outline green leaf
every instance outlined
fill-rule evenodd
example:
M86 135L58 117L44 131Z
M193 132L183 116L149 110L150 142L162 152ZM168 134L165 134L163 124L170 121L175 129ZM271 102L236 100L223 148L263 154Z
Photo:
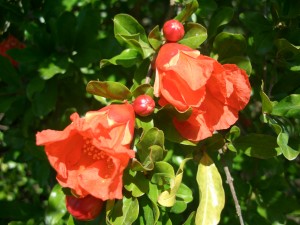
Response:
M174 179L175 175L173 166L168 163L163 161L160 161L155 163L155 166L151 180L151 182L160 186L167 184L169 184L171 179Z
M139 172L133 171L129 169L130 170L126 170L123 175L124 185L125 189L131 192L133 197L139 197L145 194L149 189L149 182L141 172Z
M295 118L300 118L300 94L293 94L286 97L279 102L275 105L274 106L271 114L274 115L278 116L282 116L290 118L290 117Z
M300 153L300 151L295 150L288 145L289 143L289 134L285 132L284 131L280 125L270 122L269 122L270 124L274 129L277 134L278 134L277 139L277 143L279 146L279 150L284 156L286 158L289 160L294 160Z
M135 97L137 97L144 94L148 95L152 97L154 96L153 94L154 90L152 86L149 84L141 84L132 91L132 95Z
M191 202L193 199L193 193L191 189L183 183L181 183L178 190L176 194L176 199L175 203L172 207L170 211L170 212L178 214L182 213L186 210L187 206L187 203Z
M137 152L140 162L134 159L131 168L134 170L146 170L148 171L153 170L155 162L163 159L164 153L164 135L162 131L154 127L149 129L144 132L141 138L141 140L136 146L138 150L137 151Z
M144 29L139 23L136 19L131 16L127 14L117 14L114 18L113 20L114 24L114 32L115 36L117 39L121 44L124 43L122 39L119 38L122 36L132 36L136 35L139 36L142 41L147 43L147 38L146 33Z
M201 25L197 23L188 22L185 26L185 34L183 38L183 39L180 40L179 43L190 47L194 49L198 48L206 39L207 37L207 32L206 28Z
M187 158L182 161L174 179L171 179L170 182L170 189L162 192L159 196L158 199L158 203L166 207L171 207L175 204L176 196L177 193L179 189L180 185L182 181L183 173L183 169L186 162L193 158Z
M111 212L108 215L107 222L112 225L130 225L138 218L139 210L139 204L137 198L133 197L129 197L124 195L122 200L118 200L113 206L112 209L110 205L110 210L107 211Z
M157 223L160 215L160 212L158 207L157 204L147 197L148 198L144 197L143 198L139 198L140 207L143 209L143 214L140 214L140 224L148 225L152 225Z
M148 40L152 47L156 50L158 50L163 43L163 37L160 30L158 25L154 27L150 32L148 36Z
M195 213L197 212L193 211L189 216L187 219L183 224L184 225L195 225Z
M225 141L222 135L218 133L216 133L212 136L208 138L207 138L200 142L200 146L204 146L202 147L207 151L215 151L223 147L225 143Z
M43 66L41 66L38 70L39 72L41 77L46 80L50 79L51 78L55 75L60 73L62 73L60 74L65 73L66 70L51 62Z
M51 79L45 83L45 88L40 92L36 92L32 98L32 105L33 111L35 115L41 117L46 115L55 109L58 94L57 83L56 79Z
M48 225L55 225L59 223L57 222L60 222L62 218L66 213L65 200L65 196L60 185L58 184L56 184L52 190L48 201L48 205L46 209L45 219L45 223Z
M141 60L141 56L139 52L137 50L133 49L127 49L123 51L118 55L110 59L102 59L100 63L100 68L102 68L106 66L111 64L114 65L118 65L122 66L126 68L130 67L134 65L139 61Z
M12 85L17 87L21 86L21 81L16 71L9 60L1 55L0 56L0 66L1 70L0 77L1 81L3 81L9 85Z
M209 21L211 21L208 28L208 34L209 38L212 38L217 32L218 28L228 23L232 20L234 14L234 10L232 8L228 7L222 7L224 8L219 8Z
M244 53L246 49L247 45L245 38L240 34L236 34L225 32L220 32L215 38L213 45L213 52L218 55L218 60L229 58L236 56L242 56Z
M265 18L261 13L255 12L248 12L244 13L239 14L239 18L244 25L251 31L254 33L260 33L272 31L273 29L272 23Z
M183 10L175 17L175 19L183 23L184 22L189 19L190 16L197 10L199 5L197 0L193 0L189 2L185 5L185 6Z
M166 105L155 114L155 117L154 122L156 127L160 128L164 132L166 139L167 139L173 142L182 144L187 145L195 146L197 144L183 138L175 128L172 121L172 117L176 117L180 120L182 120L187 119L190 115L192 110L190 109L189 109L185 112L178 112L174 107L170 105Z
M124 85L118 82L108 81L100 82L102 81L90 81L87 85L86 90L91 94L100 96L111 99L119 100L123 100L128 99L131 97L131 93L129 89Z
M246 57L242 56L232 56L234 57L226 58L220 61L223 64L235 64L240 68L246 71L247 74L250 75L252 71L252 67L250 59Z
M264 83L262 80L262 83L260 93L261 98L262 102L262 112L265 113L271 113L273 109L273 105L268 96L264 93L263 88L264 90Z
M197 177L197 181L199 189L200 197L200 202L197 211L195 221L196 225L213 225L218 224L220 220L220 216L224 206L225 202L225 196L222 184L222 179L215 165L205 151L200 161L198 166Z
M240 131L239 127L235 126L232 126L229 132L227 133L225 139L231 142L232 142L240 136Z
M242 136L234 140L232 144L237 151L240 151L249 156L262 159L267 159L275 156L278 155L276 148L278 147L277 142L275 137L273 136L262 134L249 134L245 136Z
M283 38L275 40L275 42L274 42L276 46L277 47L279 52L292 52L294 54L299 54L300 52L300 46L297 46L292 44L287 40Z

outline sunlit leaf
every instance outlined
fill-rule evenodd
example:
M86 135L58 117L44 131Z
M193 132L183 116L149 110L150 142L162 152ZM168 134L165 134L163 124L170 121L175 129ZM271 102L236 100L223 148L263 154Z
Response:
M300 118L300 94L293 94L286 97L276 104L273 108L272 113L273 115L289 117L298 118Z
M87 85L86 90L91 94L100 96L111 99L119 100L123 100L127 99L131 97L131 93L129 89L124 85L118 82L107 81L101 82L103 81L90 81Z
M218 55L218 59L220 60L233 57L236 56L242 56L244 53L246 49L247 45L245 38L241 34L237 34L225 32L220 32L215 38L213 45L213 52Z
M159 197L157 202L164 206L169 207L173 206L175 204L176 196L177 193L179 189L179 187L182 181L183 173L183 169L186 162L192 158L187 158L182 161L174 179L173 178L170 182L170 189L162 192Z
M46 210L45 219L45 223L48 225L56 225L66 213L65 198L65 196L60 185L58 184L56 184L52 190L48 201L48 205Z
M199 5L197 0L192 0L188 2L187 2L185 6L181 12L175 17L175 19L181 22L185 22L197 9Z
M141 56L139 52L137 50L133 49L127 49L123 51L118 55L113 57L114 58L109 59L105 59L101 60L100 64L100 68L104 68L103 67L111 64L115 65L119 65L128 68L126 67L130 67L134 65L140 60L141 60Z
M207 32L206 28L201 25L197 23L188 22L185 26L185 34L183 38L178 42L181 44L183 44L190 47L194 49L198 48L206 39L207 37Z
M109 224L114 225L130 225L138 218L139 210L139 204L137 198L133 197L128 197L124 195L122 200L119 200L115 202L113 207L110 212L108 219L109 219Z
M222 183L222 179L215 165L208 155L204 151L204 153L200 161L198 166L197 177L197 181L199 189L200 197L200 202L197 211L195 221L196 225L214 225L218 224L220 220L220 216L224 206L225 202L225 196Z
M159 26L155 26L149 33L148 38L149 42L154 49L157 50L158 50L161 45L162 45L163 41L163 37L159 28Z

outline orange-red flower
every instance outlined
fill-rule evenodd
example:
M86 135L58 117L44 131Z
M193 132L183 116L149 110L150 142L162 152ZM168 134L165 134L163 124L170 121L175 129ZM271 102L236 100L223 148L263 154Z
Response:
M250 98L251 89L248 77L245 71L232 64L228 64L222 65L215 60L209 57L200 54L200 52L183 45L175 43L169 43L162 46L155 61L156 71L156 75L154 87L154 93L159 98L159 104L162 106L169 104L173 105L177 110L183 112L192 107L192 115L185 121L180 121L174 117L173 122L176 128L183 137L193 141L198 141L210 136L215 130L226 129L236 122L238 118L238 111L244 109Z
M69 213L74 217L79 220L84 220L84 221L88 220L92 220L96 218L100 213L103 207L103 203L105 203L100 199L96 198L90 195L88 195L85 197L81 198L77 198L73 196L67 194L66 199L66 207Z
M135 152L129 148L133 137L135 116L132 106L127 103L119 105L110 105L103 108L98 111L91 111L86 113L85 117L81 118L75 113L71 115L72 123L62 131L46 130L37 133L36 138L36 145L45 145L45 150L50 163L57 173L57 179L61 186L71 188L74 194L83 197L89 194L104 201L108 199L122 199L122 181L123 171L131 158L135 157Z
M25 45L16 38L14 36L10 35L6 38L8 39L3 40L0 44L0 55L1 55L9 59L13 66L17 66L19 64L13 58L6 53L8 50L16 48L19 49L21 49L25 47Z

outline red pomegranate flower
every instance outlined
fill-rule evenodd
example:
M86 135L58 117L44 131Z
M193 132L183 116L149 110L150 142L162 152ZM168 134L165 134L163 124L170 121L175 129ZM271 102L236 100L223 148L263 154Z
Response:
M85 197L81 198L77 198L73 196L67 195L66 198L66 207L69 213L74 217L79 220L84 220L84 221L88 220L92 220L96 218L100 213L103 207L103 201L90 195L88 195Z
M156 77L154 87L154 95L160 98L158 103L162 106L169 104L173 105L177 110L183 112L192 107L192 115L185 121L180 121L174 118L173 122L176 128L183 137L193 141L198 141L211 136L215 130L226 129L236 122L238 118L238 111L244 109L250 98L251 89L248 77L245 71L232 64L228 64L222 65L215 60L209 57L200 54L200 52L183 45L175 43L167 43L161 47L155 62L156 68Z
M103 108L98 111L91 111L87 113L84 118L80 118L77 112L71 115L72 123L62 131L46 130L37 133L36 138L36 145L45 145L45 150L50 163L57 173L57 179L61 186L71 188L76 195L83 197L89 194L104 201L108 199L122 199L122 181L123 171L127 165L130 158L135 157L135 152L130 149L130 144L133 138L135 116L132 106L127 103L120 105L110 105Z
M0 55L9 59L13 66L17 66L19 64L13 58L6 53L8 50L16 48L19 49L21 49L25 47L25 45L16 38L14 36L10 35L6 38L8 39L3 40L0 44Z

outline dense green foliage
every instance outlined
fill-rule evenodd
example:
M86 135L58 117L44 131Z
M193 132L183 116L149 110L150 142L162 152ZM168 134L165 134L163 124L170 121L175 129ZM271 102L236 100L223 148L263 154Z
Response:
M246 224L289 224L300 224L300 158L300 54L300 2L291 0L240 1L236 0L198 0L199 7L189 20L203 26L192 25L189 39L184 41L193 47L198 46L202 54L208 55L223 63L235 63L248 72L253 91L250 103L240 114L240 120L230 129L219 133L195 146L174 142L172 132L164 129L168 126L163 113L157 114L158 127L165 132L166 141L160 129L149 127L149 121L140 120L138 126L147 130L147 135L136 145L138 149L149 149L155 153L156 159L148 159L149 152L142 152L133 166L136 170L161 172L171 165L168 175L184 180L178 191L180 196L173 208L161 207L153 203L154 196L144 197L146 192L153 193L162 178L153 176L149 187L143 187L145 177L134 171L129 171L124 179L125 195L123 202L109 203L106 207L112 221L114 217L119 225L117 214L120 207L135 211L140 208L135 224L150 224L159 219L160 224L190 224L199 204L198 183L202 176L196 178L197 171L210 170L218 183L217 174L221 174L226 197L225 206L221 215L220 224L239 224L235 208L223 169L224 164L229 166ZM147 85L134 90L146 76L149 63L148 57L155 50L142 47L142 53L131 49L125 53L116 34L123 34L117 24L130 21L128 15L134 17L145 29L145 40L151 30L154 37L156 25L162 26L165 20L176 17L179 8L170 6L168 1L116 0L93 1L89 0L46 0L42 1L0 0L0 42L10 34L16 37L27 46L23 49L13 49L7 52L20 64L15 68L7 58L0 56L0 188L0 224L78 224L66 213L62 190L56 186L55 175L42 148L35 145L35 132L46 129L62 130L69 122L69 115L76 111L80 114L99 108L111 102L109 92L121 98L136 96L149 90ZM198 167L196 160L182 160L191 153L201 157L202 165L213 159L217 168ZM101 89L104 81L109 81L113 90L102 94L105 98L93 95L97 88ZM225 144L229 149L220 157L217 150ZM154 38L150 43L154 49L160 44L158 39ZM192 28L201 32L200 38L194 39ZM151 135L155 135L157 142L149 143ZM98 220L105 220L105 210ZM158 202L163 205L169 204L162 199ZM193 2L181 0L182 4ZM81 224L98 224L94 222ZM109 211L114 206L114 211Z

